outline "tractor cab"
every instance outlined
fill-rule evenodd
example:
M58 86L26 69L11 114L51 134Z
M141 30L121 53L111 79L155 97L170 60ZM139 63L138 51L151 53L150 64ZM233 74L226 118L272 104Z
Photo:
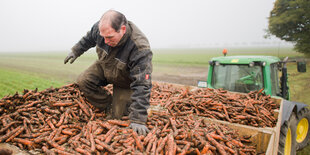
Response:
M276 57L270 56L227 56L223 57L217 57L212 59L209 63L209 69L207 83L207 87L216 89L221 88L231 91L247 93L253 91L263 89L266 94L274 96L279 96L286 99L289 99L289 94L287 82L287 78L286 71L281 77L281 73L283 70L283 61Z

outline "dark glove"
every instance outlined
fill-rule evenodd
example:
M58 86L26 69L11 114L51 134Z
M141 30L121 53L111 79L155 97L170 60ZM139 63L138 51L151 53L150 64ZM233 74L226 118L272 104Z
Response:
M65 57L64 64L66 64L71 58L70 64L71 64L75 61L78 56L75 56L77 55L73 53L75 52L70 52L66 58Z
M146 136L146 135L149 131L149 130L145 125L136 123L131 123L129 127L130 127L136 132L140 135L142 135Z

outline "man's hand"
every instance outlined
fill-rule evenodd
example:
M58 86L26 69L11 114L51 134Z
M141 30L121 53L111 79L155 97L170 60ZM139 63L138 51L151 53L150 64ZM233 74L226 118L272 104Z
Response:
M146 135L149 131L147 127L145 125L136 123L131 123L129 127L130 127L136 132L140 135L142 135L146 136Z
M65 59L64 62L65 65L71 58L70 64L71 64L75 61L78 56L77 56L72 52L71 51Z

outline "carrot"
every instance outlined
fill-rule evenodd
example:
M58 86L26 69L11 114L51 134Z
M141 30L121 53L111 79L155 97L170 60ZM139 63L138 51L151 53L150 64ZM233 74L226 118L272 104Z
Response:
M32 102L31 102L23 107L24 108L26 108L33 107L35 104L42 103L42 101L34 101Z
M240 150L239 149L239 154L242 155L247 155L247 154Z
M48 113L55 114L59 114L61 113L57 110L53 110L48 108L44 108L44 111Z
M33 142L27 139L15 138L14 137L13 141L19 143L23 144L24 145L32 147L33 146Z
M203 148L201 152L199 153L204 154L205 154L209 151L210 147L209 143L208 145L207 143Z
M174 147L175 142L174 144L174 139L172 135L173 134L170 134L166 137L168 137L167 140L167 153L168 155L172 155L175 154Z
M53 130L48 137L48 139L53 140L54 139L57 132L57 130Z
M0 133L3 133L4 132L13 125L18 123L18 124L22 122L18 121L12 121L14 122L10 122L10 123L6 125L3 123L3 127L0 131Z
M53 151L59 154L64 155L72 155L72 153L62 150L56 149L58 148L55 149L54 147Z
M55 107L65 106L69 106L73 105L73 102L57 102L51 105Z
M106 144L110 143L110 142L117 132L116 128L114 128L114 130L110 132L108 132L110 133L105 135L107 135L105 141L105 143L108 143ZM111 128L111 130L112 130L112 129Z
M110 130L113 126L106 122L98 122L99 125L106 129Z
M50 118L47 118L46 123L47 121L47 124L52 128L50 129L55 130L55 127L53 123L52 123Z
M155 140L154 140L151 152L151 154L155 154L156 152L156 148L158 139L155 137Z
M92 133L90 131L89 136L90 142L91 146L90 144L91 148L91 152L95 152L96 148L94 138Z
M48 155L55 155L55 153L53 151L49 150L48 149L46 146L42 146L42 151L44 152Z
M37 109L36 107L28 107L30 108L26 108L18 109L17 112L19 113L27 111L33 111Z
M138 149L142 152L143 152L143 147L142 143L138 137L137 133L134 131L132 131L132 134L136 142L136 145Z
M223 146L225 150L230 152L231 154L235 154L236 153L233 149L228 147L224 145Z
M240 147L241 147L245 146L240 142L234 139L232 139L231 142L236 145Z
M61 146L60 146L56 143L50 139L48 138L46 138L46 142L56 149L63 151L65 151L65 148Z
M94 134L97 135L101 134L104 130L100 127L98 128L94 131Z
M247 152L251 152L256 153L256 150L254 149L247 148L243 148L239 150L242 150L240 151Z
M88 109L87 105L82 103L76 99L74 99L74 103L75 101L80 107L83 112L89 117L91 116L88 110ZM83 101L82 99L81 101Z
M60 140L56 143L59 145L61 145L65 143L66 141L67 143L67 140L68 136L66 135L60 137L56 137Z
M222 155L226 155L227 154L222 145L219 143L208 134L207 133L206 137L217 149L220 154Z
M0 143L5 141L5 140L13 135L14 135L14 133L18 131L23 127L20 126L16 128L9 132L6 133L8 134L6 134L1 137L0 138Z
M89 155L91 155L91 153L81 148L75 148L76 151L82 154Z
M126 139L122 139L118 142L123 143L129 143L127 142L131 141L135 139L132 137L130 137Z
M212 133L208 134L213 138L217 140L221 140L224 141L224 138L219 135L217 135Z
M112 153L116 153L114 149L110 146L104 142L99 141L101 140L95 139L95 142L107 150Z
M147 135L144 139L143 144L144 145L146 145L147 144L149 140L153 138L153 136L157 130L157 127L153 128Z
M155 141L156 136L154 137L152 137L151 140L150 139L146 149L146 153L149 154L152 146L153 146L153 142Z
M80 138L80 141L85 144L89 146L91 146L91 145L90 141L84 138Z
M174 135L176 136L178 133L176 126L176 123L175 118L170 117L169 119L173 130L174 130Z
M188 150L190 147L190 143L187 143L184 147L182 151L179 155L185 155Z
M95 145L97 150L102 151L105 149L100 145L97 144Z
M120 125L118 126L128 127L130 123L131 122L126 121L116 120L108 120L107 122L114 125Z
M126 154L131 152L133 149L134 148L128 148L116 154L117 155L126 155Z
M25 128L24 127L20 127L22 128L20 129L16 132L9 138L4 142L9 142L10 141L16 137L23 132Z
M70 135L71 136L75 134L71 131L67 130L63 130L60 132L66 135Z

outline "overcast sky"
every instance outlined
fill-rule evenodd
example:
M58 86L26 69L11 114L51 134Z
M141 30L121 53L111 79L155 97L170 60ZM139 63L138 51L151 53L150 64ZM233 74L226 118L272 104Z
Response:
M72 46L88 31L95 22L99 20L102 14L109 9L114 9L121 12L126 16L128 20L133 21L145 34L148 38L152 48L200 48L234 46L278 46L286 43L276 38L264 39L265 30L268 26L268 16L274 5L275 0L112 0L108 1L104 0L0 0L0 51L69 51Z

